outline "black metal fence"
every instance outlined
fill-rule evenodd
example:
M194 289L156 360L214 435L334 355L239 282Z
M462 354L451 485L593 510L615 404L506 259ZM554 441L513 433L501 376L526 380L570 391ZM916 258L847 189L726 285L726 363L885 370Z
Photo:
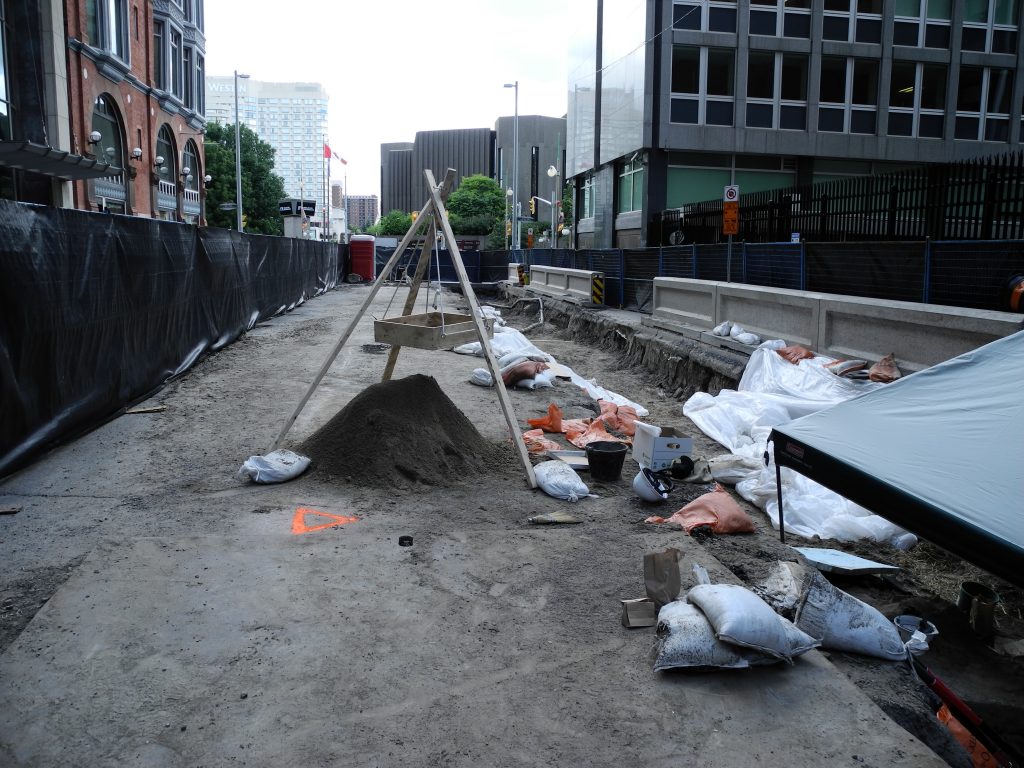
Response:
M882 176L848 178L822 183L740 195L739 202L739 239L751 243L786 242L796 232L800 239L816 242L994 240L1018 240L1024 238L1024 153L1018 152L995 157L916 168ZM691 204L661 212L652 237L664 245L678 242L717 243L726 240L722 232L722 200Z
M612 249L600 250L535 249L496 253L499 261L604 272L606 304L650 313L654 277L673 277L725 281L770 287L993 310L1008 310L1008 283L1014 276L1024 274L1024 241L968 241L926 242L764 243L704 244L633 250Z

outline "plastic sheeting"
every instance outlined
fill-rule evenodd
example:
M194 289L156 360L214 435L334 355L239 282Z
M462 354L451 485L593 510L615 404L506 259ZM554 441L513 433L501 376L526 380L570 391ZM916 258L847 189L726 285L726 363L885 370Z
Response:
M705 433L729 449L735 460L717 462L731 466L729 479L735 481L737 492L750 502L763 509L775 526L779 526L775 464L764 465L763 460L772 428L886 386L878 383L843 379L824 368L833 358L813 357L793 364L775 352L786 344L781 341L768 341L753 352L736 390L723 390L716 396L696 392L684 405L683 412ZM848 541L863 538L908 545L904 530L806 477L787 469L782 472L786 529L805 537L818 536Z
M771 435L780 463L820 482L969 561L1016 584L1024 584L1024 399L1021 395L1024 375L1024 332L1020 332L883 387L865 396L777 427ZM783 495L786 529L790 527L790 497L787 490Z
M260 321L293 308L308 298L335 287L338 277L338 245L239 233L142 218L38 207L0 200L0 403L0 478L7 475L56 443L94 427L189 368L203 353L226 345Z

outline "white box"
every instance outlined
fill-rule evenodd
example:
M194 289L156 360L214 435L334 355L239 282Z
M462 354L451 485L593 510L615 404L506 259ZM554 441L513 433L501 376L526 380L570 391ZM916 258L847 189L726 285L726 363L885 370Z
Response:
M693 448L693 439L670 427L661 427L636 421L632 455L639 465L656 471L669 467L675 459L691 453Z

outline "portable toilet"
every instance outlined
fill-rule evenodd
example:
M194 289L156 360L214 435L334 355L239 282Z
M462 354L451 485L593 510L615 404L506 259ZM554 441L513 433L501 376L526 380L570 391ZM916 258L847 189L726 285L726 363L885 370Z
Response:
M365 281L372 281L376 279L375 266L375 237L371 235L357 234L351 236L349 244L350 262L350 273L360 275Z

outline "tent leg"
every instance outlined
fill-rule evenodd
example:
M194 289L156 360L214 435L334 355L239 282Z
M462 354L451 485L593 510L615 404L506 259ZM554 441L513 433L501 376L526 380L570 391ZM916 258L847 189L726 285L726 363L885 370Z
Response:
M778 508L779 512L779 521L780 541L785 544L785 534L784 519L783 500L781 474L781 465L776 461L775 472L776 476Z

